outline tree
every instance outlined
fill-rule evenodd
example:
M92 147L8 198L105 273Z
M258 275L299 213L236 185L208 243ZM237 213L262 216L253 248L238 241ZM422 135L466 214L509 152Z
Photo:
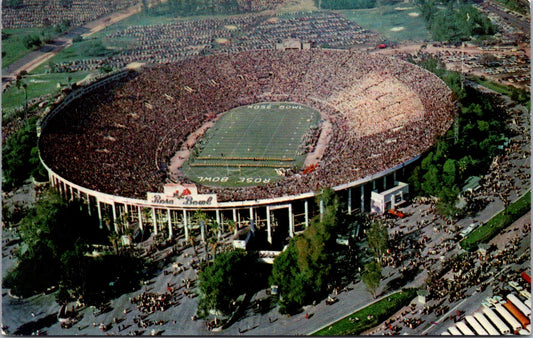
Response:
M206 315L211 310L221 311L224 314L229 314L234 310L233 303L239 296L251 290L255 287L257 281L254 266L256 266L256 256L241 249L231 251L222 253L216 257L212 265L206 267L199 273L199 288L201 292L200 299L198 306L200 314Z
M310 281L300 271L298 264L298 252L296 246L289 243L289 247L285 250L275 259L270 280L270 285L278 285L278 291L280 295L280 313L294 313L298 311L302 305L309 301L309 287Z
M24 36L22 40L22 42L25 48L28 49L32 49L32 48L41 46L43 42L39 37L38 35L33 35L27 34L29 35Z
M105 254L95 257L88 255L92 250L92 244L108 244L105 234L98 229L98 219L87 215L81 210L82 202L78 200L64 201L57 192L50 190L36 204L20 222L19 231L22 243L16 255L19 263L3 277L5 287L10 288L14 294L26 297L44 291L51 286L59 286L58 301L62 303L81 297L87 304L96 305L106 296L114 296L125 290L130 291L132 286L137 286L141 273L143 261L123 253L121 255ZM113 288L109 285L113 281Z
M375 220L372 224L367 234L367 238L369 247L378 262L383 256L388 248L388 230L386 225L380 220Z
M25 108L26 116L27 118L28 102L27 104L28 97L27 92L28 94L27 88L28 88L27 84L23 79L27 74L27 72L26 71L22 71L16 75L16 78L15 85L17 89L23 89L25 94Z
M64 19L58 24L54 26L54 31L57 33L62 33L68 30L71 26L71 21L67 19ZM64 1L73 1L71 0L61 0Z
M20 129L14 134L9 137L6 141L3 148L2 165L3 184L6 191L20 186L37 169L42 170L37 165L42 166L38 158L37 145L37 136L35 128L36 117L26 121Z
M291 239L286 250L281 253L274 261L270 283L278 285L278 289L282 297L280 311L284 312L293 313L303 305L317 299L325 295L328 283L333 279L334 271L332 263L334 259L332 250L335 239L332 235L337 224L337 215L339 202L338 198L331 189L325 189L315 198L319 205L321 200L324 206L322 216L313 218L309 227L301 235Z
M92 222L86 217L80 217L79 205L74 202L65 203L57 193L49 191L44 198L37 202L35 208L30 210L27 216L21 220L19 233L23 243L17 253L18 265L8 274L6 286L11 287L14 293L24 296L28 296L36 292L40 292L52 285L57 285L64 273L64 267L61 263L61 256L67 251L76 250L76 245L82 245L83 235ZM63 276L68 279L73 276Z
M235 232L236 234L237 229L236 224L234 220L228 220L226 224L227 224L228 231L231 232Z
M108 238L113 247L115 254L118 254L118 245L120 238L119 234L116 232L112 230L109 235Z
M456 161L453 159L447 159L443 166L443 173L442 178L444 185L449 186L449 187L454 185L457 180L458 180L456 170Z
M200 223L201 231L201 239L205 246L206 242L206 230L208 219L209 221L207 214L199 209L197 209L194 214L193 218L196 222Z
M381 265L376 261L373 260L366 264L364 268L364 272L362 276L362 280L366 287L368 291L372 294L373 298L376 298L376 291L380 283L381 279Z
M434 196L438 194L439 188L441 184L440 172L438 167L434 165L431 165L423 176L423 181L421 185L422 189L425 194Z

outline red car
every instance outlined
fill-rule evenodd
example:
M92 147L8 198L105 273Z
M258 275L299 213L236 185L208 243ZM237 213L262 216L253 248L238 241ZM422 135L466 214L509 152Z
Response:
M403 213L395 209L389 209L389 213L400 218L404 218L406 215Z

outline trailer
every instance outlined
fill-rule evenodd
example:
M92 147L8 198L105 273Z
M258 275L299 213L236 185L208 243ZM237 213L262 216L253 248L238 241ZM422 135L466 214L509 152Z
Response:
M513 294L511 293L506 296L506 297L515 307L523 313L525 317L530 318L531 318L531 309L523 302L517 297Z
M466 316L465 317L466 323L474 330L477 335L481 335L485 336L489 334L488 333L474 317L470 315Z
M487 317L495 326L502 335L506 335L510 334L510 330L508 326L492 309L488 308L484 308L483 311L484 313Z
M474 318L481 324L483 328L487 331L488 335L501 335L498 331L490 322L481 312L478 312L474 314Z
M518 334L519 330L522 329L522 325L502 304L497 304L495 307L496 312L508 323L511 328L513 332L513 334Z
M515 306L510 302L506 302L506 303L502 305L519 321L521 325L524 329L530 324L530 320Z
M464 335L454 326L450 326L452 327L448 327L448 330L451 335Z
M461 334L468 335L475 335L475 333L466 325L464 321L459 321L461 322L456 323L456 327L463 333Z

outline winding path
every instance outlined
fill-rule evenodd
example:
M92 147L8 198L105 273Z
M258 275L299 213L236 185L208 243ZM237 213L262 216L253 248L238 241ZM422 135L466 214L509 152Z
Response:
M43 63L49 60L62 50L72 45L73 39L77 36L87 37L113 24L141 11L141 4L136 5L128 8L105 16L99 19L90 22L80 27L76 27L71 29L67 32L56 37L52 42L42 46L38 49L27 54L23 57L15 61L8 66L2 69L2 88L4 89L10 82L16 78L16 75L22 71L30 72Z

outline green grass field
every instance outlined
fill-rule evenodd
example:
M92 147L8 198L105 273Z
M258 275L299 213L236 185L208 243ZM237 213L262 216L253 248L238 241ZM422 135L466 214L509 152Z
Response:
M330 325L312 334L316 336L335 336L358 335L367 330L375 327L388 318L403 307L409 304L416 295L416 289L409 288L390 295L358 311L349 315Z
M33 49L27 49L23 44L23 38L28 35L37 35L42 38L46 35L54 34L52 28L33 27L35 28L11 29L2 29L2 69L8 66L16 60L31 52Z
M277 103L255 104L236 108L224 114L196 145L196 149L182 168L183 173L194 181L205 185L220 186L247 186L268 183L280 177L275 169L284 168L301 168L306 156L299 148L303 143L303 137L310 132L312 126L317 126L320 118L320 113L311 108L293 103Z
M502 211L495 216L482 226L476 229L461 241L460 244L462 248L468 251L473 251L477 249L479 244L488 242L502 230L507 227L531 210L531 191L529 191L515 202L508 206L506 212Z
M79 81L83 79L92 72L75 72L73 73L62 73L40 74L30 74L24 78L24 82L27 84L28 100L44 95L58 93L60 89L57 84L59 83L63 89L68 84L67 77L71 76L71 83ZM3 113L7 112L14 108L24 105L25 94L23 89L18 89L15 85L11 85L2 95L2 109Z
M420 41L432 38L417 7L408 5L404 7L392 6L382 6L377 8L356 10L343 10L339 12L349 19L352 20L364 28L369 30L376 31L380 33L390 40L398 42L407 40Z

